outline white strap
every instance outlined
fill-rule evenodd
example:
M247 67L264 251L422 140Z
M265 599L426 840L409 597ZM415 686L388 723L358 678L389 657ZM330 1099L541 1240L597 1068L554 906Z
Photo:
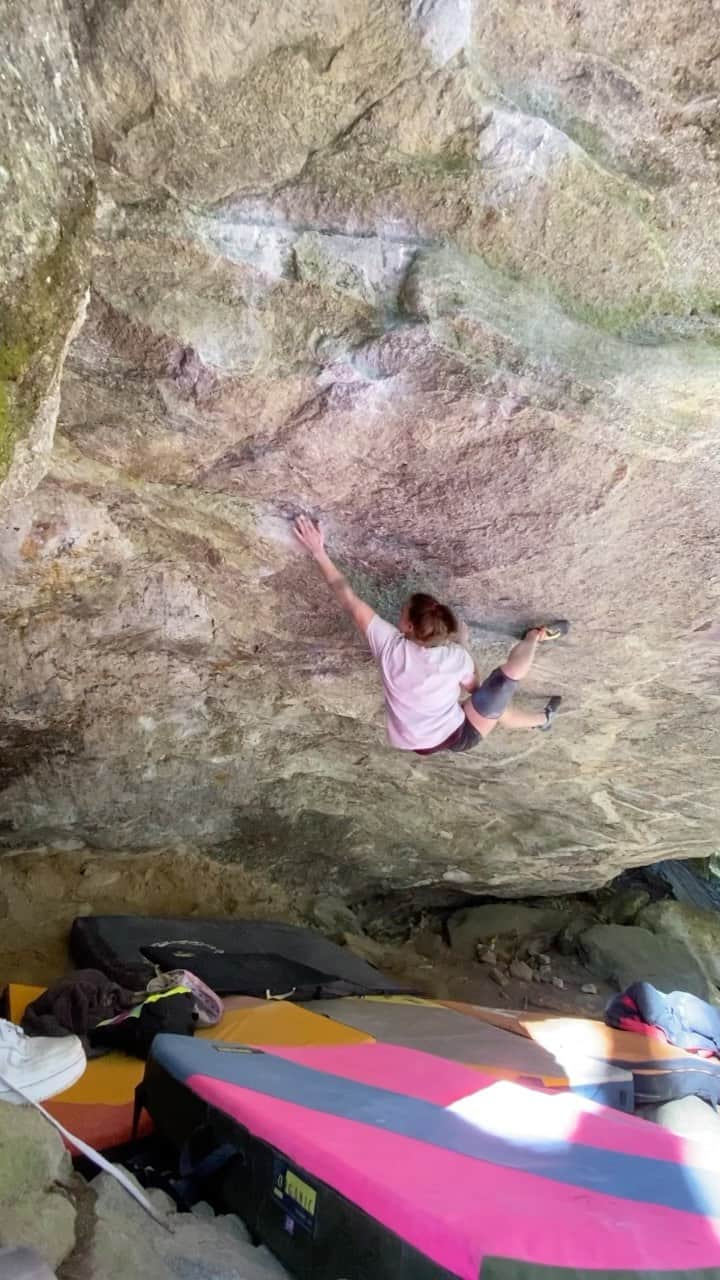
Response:
M92 1147L66 1129L41 1105L30 1097L23 1089L12 1083L0 1072L0 1083L20 1097L37 1111L69 1142L100 1168L111 1175L142 1208L159 1224L171 1232L172 1228L166 1219L162 1217L142 1191L136 1187L122 1168L113 1165Z

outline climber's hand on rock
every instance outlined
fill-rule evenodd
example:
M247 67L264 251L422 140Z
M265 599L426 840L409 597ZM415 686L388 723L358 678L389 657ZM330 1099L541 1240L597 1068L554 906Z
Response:
M295 520L294 529L296 536L301 544L315 557L321 554L324 550L324 535L319 526L307 516L301 515Z

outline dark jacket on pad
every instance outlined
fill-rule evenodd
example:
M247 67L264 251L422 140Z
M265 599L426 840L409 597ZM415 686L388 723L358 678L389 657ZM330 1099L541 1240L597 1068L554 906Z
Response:
M185 1036L192 1036L198 1024L194 1006L194 997L188 989L174 988L169 990L145 995L142 1003L110 1020L100 1024L91 1031L89 1036L91 1047L109 1050L118 1050L139 1058L146 1059L155 1036L161 1033Z
M86 969L73 972L57 982L27 1007L21 1026L29 1036L62 1036L76 1033L81 1039L90 1057L115 1049L142 1058L146 1057L155 1035L161 1032L192 1036L197 1025L192 994L185 989L175 989L150 995L146 992L131 992L113 982L98 970Z
M112 1018L135 1004L144 997L123 988L96 969L82 969L71 973L50 986L44 993L28 1005L22 1020L22 1029L30 1036L47 1036L54 1037L76 1034L87 1044L88 1033L101 1021Z

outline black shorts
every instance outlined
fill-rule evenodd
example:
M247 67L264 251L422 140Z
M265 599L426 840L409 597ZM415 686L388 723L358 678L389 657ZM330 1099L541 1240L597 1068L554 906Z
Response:
M498 719L506 709L514 694L518 682L505 674L500 668L496 668L490 674L471 695L471 701L474 708L479 714L489 719ZM466 716L463 724L441 743L431 748L417 749L415 754L428 755L443 751L463 752L472 749L482 740L482 735L471 725Z
M481 740L481 736L464 716L463 723L447 739L434 747L422 749L415 749L415 754L424 755L434 754L443 751L449 751L460 752L469 750L477 745Z

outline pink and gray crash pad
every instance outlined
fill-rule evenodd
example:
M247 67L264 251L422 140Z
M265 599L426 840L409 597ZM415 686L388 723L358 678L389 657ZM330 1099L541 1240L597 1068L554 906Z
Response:
M652 1124L569 1093L547 1094L414 1049L380 1043L262 1050L162 1035L155 1040L140 1096L159 1130L191 1161L193 1151L216 1155L213 1190L225 1209L239 1213L257 1238L267 1243L293 1274L307 1280L479 1280L619 1280L632 1275L677 1280L720 1280L720 1155L684 1142Z

